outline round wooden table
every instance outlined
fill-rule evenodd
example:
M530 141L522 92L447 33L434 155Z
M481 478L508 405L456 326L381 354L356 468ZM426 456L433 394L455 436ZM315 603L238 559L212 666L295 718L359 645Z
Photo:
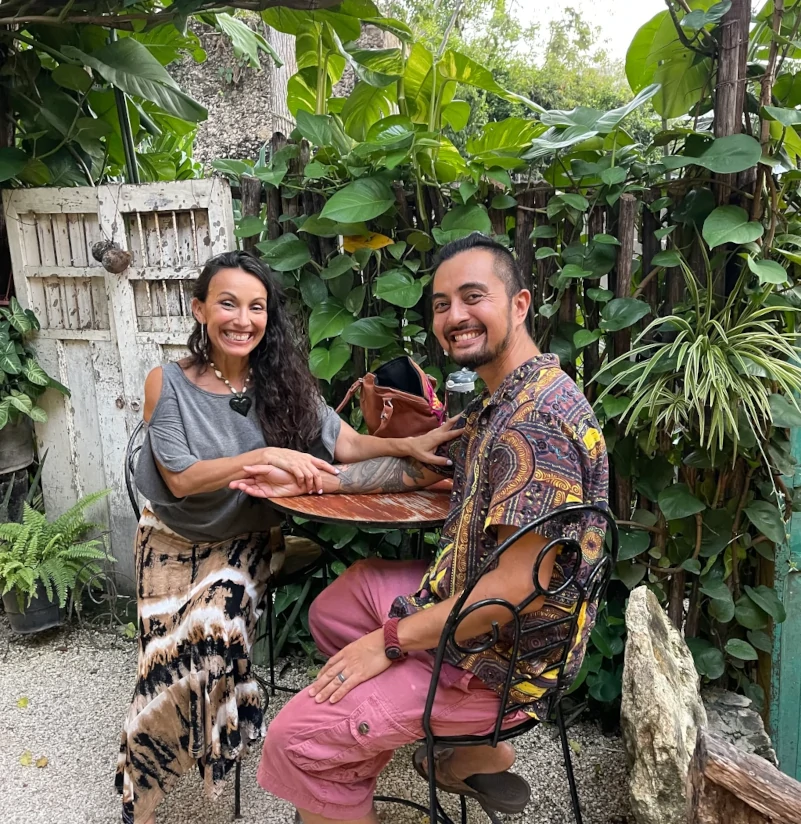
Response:
M390 529L430 529L442 526L448 514L450 502L451 481L442 481L426 489L395 494L338 494L310 495L288 498L269 498L270 505L287 514L322 523L357 525Z

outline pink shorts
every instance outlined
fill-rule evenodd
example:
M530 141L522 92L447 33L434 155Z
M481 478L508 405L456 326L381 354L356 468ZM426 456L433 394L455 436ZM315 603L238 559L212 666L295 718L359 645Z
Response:
M364 817L371 811L377 776L389 762L395 749L423 738L422 717L433 668L433 655L418 651L393 664L384 673L356 687L336 704L314 702L306 689L291 699L268 728L257 778L263 788L305 810L337 821ZM401 562L372 559L355 563L314 601L310 610L310 628L320 651L329 656L383 624L396 595L416 592L427 566L424 562ZM441 735L486 734L492 730L499 710L499 697L473 674L444 663L432 715L434 733Z

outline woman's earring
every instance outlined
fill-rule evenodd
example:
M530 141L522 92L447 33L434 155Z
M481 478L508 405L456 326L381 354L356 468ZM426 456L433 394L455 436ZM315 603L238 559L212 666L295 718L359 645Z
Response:
M205 353L208 348L208 341L206 331L206 325L202 323L201 322L200 326L201 347Z

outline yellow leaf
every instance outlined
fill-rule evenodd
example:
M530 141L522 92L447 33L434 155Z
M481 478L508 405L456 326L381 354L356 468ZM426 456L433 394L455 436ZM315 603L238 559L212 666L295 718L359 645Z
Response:
M32 762L32 755L30 751L26 751L19 757L19 763L23 766L31 766Z
M345 252L351 253L361 248L368 248L377 250L393 244L394 240L384 235L376 233L371 233L367 235L345 236L343 240L343 245Z
M28 697L24 696L18 699L17 704L18 708L24 709L28 707L29 701Z
M48 758L43 756L36 760L35 765L38 768L45 768L48 764Z
M577 755L581 754L582 747L581 743L573 739L569 739L568 744L571 750Z

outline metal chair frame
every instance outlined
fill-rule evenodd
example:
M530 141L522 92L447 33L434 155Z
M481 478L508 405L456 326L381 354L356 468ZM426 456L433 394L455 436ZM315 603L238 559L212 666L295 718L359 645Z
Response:
M425 807L410 800L376 795L376 800L402 804L427 814L431 823L456 824L443 809L438 798L434 766L435 745L464 746L492 745L517 737L542 722L533 718L511 727L503 728L504 720L519 710L526 710L528 704L510 700L511 689L529 679L516 674L517 662L529 657L538 657L562 648L559 660L545 668L544 673L556 672L555 685L548 700L546 718L555 722L559 730L573 809L577 824L583 824L561 702L568 684L563 683L567 656L577 632L580 613L584 606L594 604L599 611L618 553L618 532L616 523L606 508L592 504L568 504L534 520L517 531L487 557L455 603L445 624L435 656L435 661L422 720L428 762L429 806ZM501 606L510 612L513 633L508 673L500 695L499 711L492 734L482 736L436 736L432 729L431 717L443 662L448 646L466 655L484 651L496 646L500 636L499 624L493 623L488 639L473 646L466 646L455 639L458 628L467 616L489 605ZM548 522L592 512L606 521L609 551L604 551L585 582L579 581L581 548L577 541L564 538L551 539L541 548L533 568L534 591L516 606L504 598L483 599L465 608L465 603L483 575L492 569L503 554L526 534L536 531ZM544 623L528 631L522 628L524 610L540 596L552 597L563 592L572 587L579 597L571 616ZM578 561L570 577L553 590L543 588L539 581L540 566L550 551L559 546L576 550ZM523 635L540 632L566 623L570 628L563 640L550 643L529 654L521 655L520 645ZM467 824L466 797L460 796L460 824ZM495 812L484 810L493 824L501 824Z

